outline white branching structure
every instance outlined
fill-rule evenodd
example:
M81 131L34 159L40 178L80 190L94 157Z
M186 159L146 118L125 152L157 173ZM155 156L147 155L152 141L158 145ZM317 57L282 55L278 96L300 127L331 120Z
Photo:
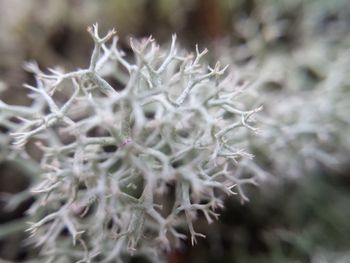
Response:
M21 127L20 123L14 121L14 119L28 113L32 109L22 106L17 106L9 105L0 100L0 162L6 160L15 158L17 154L17 150L13 148L11 144L12 138L8 134L17 130ZM0 95L7 88L6 84L0 81Z
M242 89L218 62L213 68L200 63L207 50L200 51L197 46L195 55L177 51L174 35L169 51L163 52L150 37L139 42L130 41L134 57L131 63L118 48L114 29L103 37L99 37L97 24L87 29L95 43L89 67L65 74L62 70L50 69L48 74L40 70L34 62L26 65L36 78L36 86L24 85L29 91L34 104L27 108L1 104L2 108L9 108L17 112L21 125L20 129L12 133L15 147L22 148L31 140L43 151L41 166L42 172L40 182L33 190L38 199L29 212L39 219L30 225L29 230L35 243L42 248L42 254L54 262L121 262L124 254L141 253L155 258L160 252L179 245L180 240L185 238L184 226L189 230L192 244L196 243L196 238L203 235L196 232L193 223L198 213L204 215L209 223L218 217L217 208L223 207L222 196L242 192L243 184L256 184L255 179L235 175L241 159L253 157L243 150L242 133L258 131L252 125L252 117L260 108L247 110L237 101ZM111 85L111 80L123 87L118 91ZM111 45L106 44L112 38Z

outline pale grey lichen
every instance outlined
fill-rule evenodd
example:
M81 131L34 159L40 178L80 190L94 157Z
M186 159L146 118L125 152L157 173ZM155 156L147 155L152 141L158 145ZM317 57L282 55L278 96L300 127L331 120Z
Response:
M32 106L27 108L1 104L2 108L10 107L21 121L20 128L12 132L15 147L22 149L31 140L42 150L40 183L31 191L38 197L29 212L38 219L28 228L36 245L42 247L42 254L53 262L121 262L124 256L131 253L147 255L156 260L162 251L178 246L186 236L183 231L185 225L189 230L192 244L203 235L195 231L194 221L200 211L209 223L218 217L217 209L223 207L223 194L232 195L236 189L242 194L243 184L256 184L255 179L236 175L241 160L253 157L242 149L244 135L247 131L258 132L252 123L252 117L261 107L247 111L238 99L242 89L218 63L212 68L201 61L207 50L200 51L197 45L195 54L189 54L178 50L173 36L169 51L165 52L157 46L152 38L129 42L135 58L126 59L123 52L118 49L114 29L103 37L99 37L97 24L88 29L95 45L88 68L66 73L57 69L50 69L48 73L42 72L35 63L29 63L25 66L36 76L36 86L25 85L31 92ZM118 91L113 87L112 82L123 87ZM112 38L112 45L106 44Z

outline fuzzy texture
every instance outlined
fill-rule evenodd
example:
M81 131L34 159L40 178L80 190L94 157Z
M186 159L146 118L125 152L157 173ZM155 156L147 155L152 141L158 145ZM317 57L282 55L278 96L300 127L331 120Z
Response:
M336 170L340 171L349 163L350 141L348 135L350 131L350 119L348 115L350 108L350 80L348 72L350 68L349 50L339 49L335 52L329 49L327 45L314 43L312 45L301 48L292 55L269 56L260 67L263 69L257 75L256 86L259 94L257 99L265 108L264 113L259 115L259 122L262 127L262 131L259 137L250 137L250 151L256 155L253 165L259 167L259 174L265 173L265 177L270 183L273 178L280 182L282 178L302 180L307 175L316 173L321 169ZM247 160L247 167L251 167L251 161Z
M260 163L265 162L265 168L277 175L300 179L307 175L324 168L341 170L341 167L349 161L350 142L348 136L350 125L348 114L350 107L349 100L350 96L349 89L350 79L347 73L350 67L349 52L340 50L331 57L325 47L314 45L310 48L301 49L294 60L288 58L288 66L279 71L280 74L273 75L266 71L274 72L266 64L264 72L260 74L261 88L265 88L269 85L279 85L284 88L280 91L271 92L260 90L262 103L266 106L266 115L261 115L259 121L264 127L261 138L252 140L252 145L261 152ZM282 69L281 64L285 65L285 58L270 61L277 68ZM277 158L272 156L275 151L280 153ZM266 163L271 164L266 168Z
M247 131L258 132L252 125L252 117L261 107L247 111L238 99L244 87L218 63L212 68L200 62L208 50L200 51L197 46L195 55L177 51L174 35L168 52L162 51L151 38L129 42L135 58L131 61L125 59L124 53L117 48L117 40L114 29L102 38L98 33L98 26L88 28L95 45L88 68L66 73L61 70L51 69L49 74L42 72L35 63L28 63L25 67L36 75L36 86L25 85L31 92L32 106L27 108L8 105L2 102L1 107L16 111L21 127L12 133L16 149L21 149L32 140L43 153L40 164L42 171L38 185L31 190L37 195L37 200L28 212L38 218L29 228L35 244L42 247L42 253L52 262L112 262L122 262L122 256L132 253L142 254L156 260L162 251L180 245L180 240L187 238L181 229L185 226L189 229L192 244L196 243L196 238L205 236L196 232L193 223L200 211L209 223L218 217L217 208L223 208L222 194L235 194L234 188L243 194L243 184L257 184L253 177L236 176L235 172L242 159L253 158L243 150ZM118 92L109 82L117 83L121 87ZM105 43L113 38L112 45ZM24 150L23 156L29 158Z

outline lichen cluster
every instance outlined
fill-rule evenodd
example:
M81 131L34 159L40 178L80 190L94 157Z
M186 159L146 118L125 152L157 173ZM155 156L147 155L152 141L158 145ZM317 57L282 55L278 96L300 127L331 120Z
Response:
M140 41L131 40L130 44L134 57L128 58L118 47L114 29L102 38L98 33L98 26L88 28L95 45L88 68L66 73L58 69L50 69L48 73L41 71L35 63L28 63L25 67L35 75L36 85L25 85L33 102L31 106L18 108L2 103L2 107L16 112L21 127L12 133L16 149L25 149L29 142L34 143L42 152L40 164L42 171L39 182L32 190L37 200L28 212L38 219L30 225L31 239L52 262L79 260L83 262L100 262L121 261L123 255L132 253L148 255L154 259L163 251L179 245L181 240L186 238L184 228L189 230L192 244L196 243L196 238L203 235L195 231L194 222L198 214L203 214L209 223L218 217L218 209L223 207L223 194L235 194L236 190L243 195L242 185L257 183L253 177L239 176L235 173L242 159L253 157L242 149L246 131L258 132L252 125L252 116L262 108L246 110L239 98L244 87L218 63L212 68L201 61L207 50L200 51L197 45L195 54L178 51L174 35L168 51L161 50L151 37ZM112 44L106 44L112 38Z

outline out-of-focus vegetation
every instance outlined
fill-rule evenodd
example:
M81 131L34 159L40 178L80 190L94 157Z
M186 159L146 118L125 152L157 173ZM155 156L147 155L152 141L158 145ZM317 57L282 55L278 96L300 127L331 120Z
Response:
M234 0L132 0L128 1L106 0L96 1L56 0L1 0L0 5L0 84L1 98L9 103L24 104L29 102L21 92L22 82L32 83L32 77L23 70L23 61L35 59L42 68L58 66L70 69L87 64L92 43L85 31L86 26L98 21L102 29L117 28L122 45L127 42L129 36L143 37L151 34L160 42L166 43L173 32L177 33L182 45L193 47L196 42L202 47L207 46L216 57L230 63L242 80L256 80L250 90L266 108L264 114L270 119L262 119L262 137L252 138L252 145L248 146L255 154L265 180L259 188L246 189L250 202L242 205L234 200L227 200L227 208L220 221L208 227L200 218L198 223L208 236L195 247L185 244L183 250L172 253L168 257L170 262L350 262L350 229L349 216L350 182L348 173L349 149L349 127L350 81L348 75L349 70L350 24L350 3L346 0ZM35 258L35 250L23 247L25 211L31 202L27 200L13 212L7 212L3 201L0 207L0 258L17 262ZM4 193L13 193L25 190L35 179L35 167L16 161L7 161L8 131L0 123L0 190ZM301 122L320 129L316 132L301 136L289 133L288 127L297 127ZM276 142L275 138L281 138L281 142Z

